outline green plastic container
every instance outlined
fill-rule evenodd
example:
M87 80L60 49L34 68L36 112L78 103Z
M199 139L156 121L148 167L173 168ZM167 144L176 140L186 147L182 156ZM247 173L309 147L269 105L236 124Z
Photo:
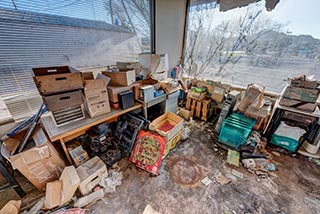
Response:
M296 151L299 144L299 142L297 140L287 137L274 134L273 134L271 139L271 143L275 145L285 149L291 152L295 152Z

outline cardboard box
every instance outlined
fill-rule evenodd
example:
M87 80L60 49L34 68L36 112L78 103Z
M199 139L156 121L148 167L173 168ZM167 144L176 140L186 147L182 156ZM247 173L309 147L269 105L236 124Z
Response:
M40 146L41 145L49 142L49 141L45 133L42 128L38 127L39 128L36 128L32 137L33 140L36 146Z
M105 166L104 162L97 156L93 158L80 165L76 170L78 175L80 179L80 182L79 189L82 195L85 195L91 191L101 180L103 176L107 171L106 164Z
M10 157L10 150L6 151L10 161L13 168L18 170L22 174L40 191L44 191L48 182L58 179L65 165L63 160L50 142L48 142L38 146L36 146L26 151L24 151L16 155ZM7 150L4 145L2 149Z
M51 182L47 183L46 187L45 200L44 204L45 208L50 209L54 208L60 205L61 200L62 182L63 181L58 180Z
M17 201L13 200L11 200L0 210L0 214L18 214L22 203L21 200Z
M172 93L178 90L179 90L179 83L176 81L172 79L169 78L160 82L160 88L163 90L168 94Z
M158 90L160 87L160 82L157 80L150 78L148 78L148 79L136 81L133 86L133 89L135 100L139 100L140 98L140 88L144 86L151 85L153 86L155 90Z
M171 139L169 139L166 143L162 158L163 159L168 155L170 151L176 147L177 143L181 140L182 136L182 129L178 134Z
M84 91L86 102L87 109L88 113L91 118L111 112L108 95L107 93L106 84L104 79L97 79L95 80L85 80L85 87Z
M60 67L51 67L33 68L34 77L34 81L41 95L49 95L57 93L70 91L83 88L83 78L81 73L67 66L62 66Z
M132 84L136 81L135 72L134 70L129 70L129 71L111 72L109 72L103 71L102 74L111 78L110 83L108 83L112 86L128 86Z
M319 96L319 91L315 89L311 89L301 88L296 87L288 86L284 92L282 97L290 99L298 100L306 102L310 102L315 103L317 100Z
M199 101L204 99L206 97L207 93L207 92L200 93L191 91L190 89L188 92L188 98L191 98L195 100L199 100Z
M49 111L57 111L70 108L77 106L79 106L83 104L83 96L81 91L75 91L73 92L69 92L55 95L47 96L43 97L44 102L46 106Z
M67 149L76 167L83 163L90 159L86 151L84 150L79 142L75 140L74 140L70 142L66 143Z
M80 183L80 180L76 170L74 166L68 166L66 167L65 167L61 175L59 180L62 182L62 186L61 197L60 205L62 205L71 200L74 194Z
M178 113L179 111L179 115L183 117L184 119L189 120L192 116L193 118L194 111L192 110L188 110L183 108L179 108Z
M118 67L120 71L132 70L136 71L135 72L136 77L140 76L140 75L142 68L139 62L116 62L117 66Z
M122 87L116 86L108 86L107 88L108 92L109 100L114 103L118 103L119 102L119 98L118 94L121 92L129 90L133 89L132 88L132 86L126 86Z
M183 118L173 113L169 112L167 112L150 123L149 128L150 130L155 131L162 136L163 136L167 139L166 140L172 139L183 127ZM168 130L163 130L164 126L168 126L167 125L172 127Z
M297 80L291 79L290 82L290 86L297 87L305 88L310 89L316 89L319 85L320 84L316 81L309 81L301 79L295 79Z
M142 67L142 72L145 77L151 76L152 78L160 81L165 79L168 77L169 67L169 63L168 54L152 54L142 53L144 54L139 54L139 61Z
M205 81L200 81L198 84L207 88L207 97L208 97L214 100L219 103L221 103L224 99L224 95L230 90L231 86L226 84L222 84L219 82L211 81L203 82Z
M282 97L279 104L285 106L286 106L303 110L311 112L313 112L317 106L317 103L303 102L305 101L294 100Z
M239 106L238 104L238 108L241 112L245 112L249 106L255 103L254 107L259 108L262 103L262 99L264 92L264 87L259 86L255 84L249 84L245 92L244 96L241 100Z

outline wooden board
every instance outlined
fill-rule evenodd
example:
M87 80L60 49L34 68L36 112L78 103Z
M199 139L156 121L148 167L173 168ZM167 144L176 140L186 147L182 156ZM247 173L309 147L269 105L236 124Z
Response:
M186 109L189 110L190 110L191 106L192 100L189 96L187 99L186 105Z
M203 101L197 101L196 108L196 112L195 117L200 118L201 116L201 114L202 110L201 112L202 108L201 110L202 102Z

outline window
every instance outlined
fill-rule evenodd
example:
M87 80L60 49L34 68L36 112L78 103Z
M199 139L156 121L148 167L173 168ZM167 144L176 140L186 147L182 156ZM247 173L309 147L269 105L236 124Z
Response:
M102 67L107 65L114 64L118 61L138 61L138 54L142 52L150 52L151 44L150 28L151 28L150 0L48 0L44 1L38 0L3 0L0 6L0 95L7 105L15 120L20 120L30 116L37 111L42 101L36 89L32 79L32 67L39 67L69 65L81 69Z
M314 75L316 79L320 79L320 32L317 27L319 18L318 8L320 8L320 2L316 0L301 1L295 0L267 0L257 1L251 0L241 1L225 0L213 1L191 0L189 5L185 51L185 66L187 74L193 77L215 80L234 85L246 87L249 83L255 83L266 86L266 90L279 93L285 85L287 78L302 74L309 76ZM245 4L240 6L239 2Z

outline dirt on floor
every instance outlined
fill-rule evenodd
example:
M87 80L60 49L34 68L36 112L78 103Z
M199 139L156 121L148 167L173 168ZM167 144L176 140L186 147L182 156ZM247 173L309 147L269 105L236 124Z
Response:
M237 214L242 213L273 214L307 214L320 213L320 204L308 203L308 199L313 199L317 201L320 197L320 184L319 180L320 174L320 167L306 158L299 156L293 157L283 153L279 156L273 155L273 161L277 169L268 178L260 178L243 167L235 167L226 163L226 151L217 146L216 141L209 125L205 124L198 124L192 131L189 138L180 144L163 160L159 175L155 177L141 170L124 160L119 163L124 175L122 185L118 187L115 193L107 194L105 198L89 208L89 213L137 214L141 214L148 203L155 210L163 214ZM222 176L232 182L222 185L215 181L217 176ZM206 186L199 181L207 176L214 182Z
M272 161L276 166L276 170L265 177L258 176L250 172L242 166L238 167L232 166L227 163L227 151L219 147L209 124L201 123L196 123L192 128L189 139L183 141L163 160L158 176L153 176L146 172L137 168L126 159L121 160L117 165L123 173L122 185L116 187L116 192L106 194L104 199L87 208L87 213L98 214L142 214L148 204L159 213L166 214L253 214L315 214L320 213L320 166L303 156L278 153L272 156ZM0 200L3 205L11 196L17 199L15 193L11 190L0 193ZM205 186L201 180L206 177L213 182ZM272 150L268 147L268 151L272 154ZM24 200L24 205L28 204L27 200ZM29 193L27 197L32 198Z

